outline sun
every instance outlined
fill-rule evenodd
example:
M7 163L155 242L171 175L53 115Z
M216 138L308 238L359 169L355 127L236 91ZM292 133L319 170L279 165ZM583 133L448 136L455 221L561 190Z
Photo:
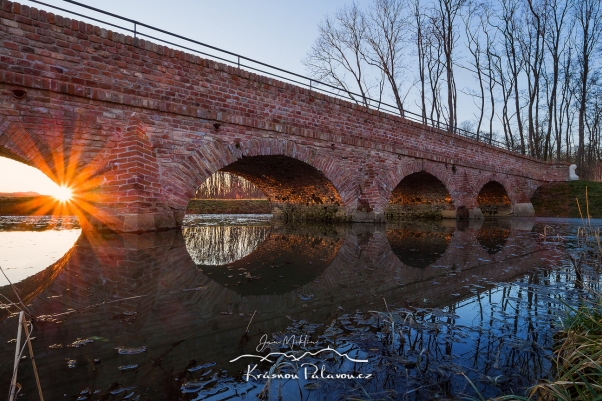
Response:
M66 186L60 186L56 188L56 189L52 194L52 196L60 202L67 202L71 200L73 196L73 192L72 189Z

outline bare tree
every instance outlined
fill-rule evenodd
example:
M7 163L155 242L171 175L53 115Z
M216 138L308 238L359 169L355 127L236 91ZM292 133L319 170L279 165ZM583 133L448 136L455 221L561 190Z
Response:
M493 126L496 106L496 101L494 91L497 83L495 79L494 58L494 49L496 40L495 31L490 31L489 27L490 27L493 11L490 5L486 4L483 7L483 13L480 20L480 29L485 37L485 49L486 65L488 88L489 98L491 107L489 121L489 138L491 143L493 132ZM505 133L507 147L510 142L508 140L508 135Z
M499 29L503 38L504 54L509 76L509 81L512 85L515 104L515 115L519 136L521 153L525 154L525 142L521 115L521 111L519 91L519 76L523 69L523 62L519 47L517 36L520 36L519 22L517 20L517 15L519 12L519 5L517 0L501 0L501 4L502 8L500 17L501 23ZM505 73L504 66L501 73Z
M319 36L303 61L304 64L315 78L341 88L354 101L365 106L369 106L370 90L375 87L382 87L369 81L366 70L367 64L364 58L366 38L366 30L365 17L354 2L350 7L344 7L336 12L334 18L328 17L319 25ZM349 75L354 87L349 86ZM359 99L355 92L359 92Z
M561 149L562 139L560 134L560 130L558 116L558 105L557 94L560 77L560 61L568 43L569 36L566 32L567 21L571 3L567 0L549 0L548 14L549 28L544 38L545 44L550 56L552 65L551 90L548 99L548 118L547 132L544 147L544 159L548 158L548 149L550 149L552 128L554 127L556 147L556 159L561 160Z
M601 148L600 146L602 126L602 83L601 81L602 77L599 71L596 71L591 79L592 85L590 100L587 113L586 128L588 132L588 142L586 158L587 169L586 173L586 177L592 179L596 177L595 169L600 166L601 159Z
M202 199L264 199L267 197L257 187L247 180L243 178L229 173L218 171L206 179L204 183L200 185L195 194L195 198Z
M534 5L533 0L527 0L528 8L524 14L523 34L518 38L523 58L527 81L528 102L527 106L528 138L528 143L529 155L540 157L540 141L538 137L540 135L539 122L539 106L541 78L544 56L544 48L543 41L546 34L546 20L541 17L543 4L541 3Z
M505 62L502 56L494 52L494 49L490 48L489 51L492 61L493 69L500 86L503 102L501 116L498 117L501 122L503 127L506 145L510 150L516 150L516 147L511 122L512 115L510 114L509 107L511 97L513 92L514 92L515 82L512 75L508 77L506 76L505 67Z
M397 0L375 0L366 17L366 41L368 45L365 49L364 57L367 62L380 70L387 80L400 115L404 116L404 107L400 89L401 84L398 80L399 75L403 68L403 55L406 44L409 40L410 24L409 17L403 13L410 6L405 1Z
M444 59L443 61L446 74L447 92L448 124L450 130L454 131L457 126L457 93L454 75L454 61L456 45L459 38L458 28L456 25L456 20L467 0L438 0L435 7L433 28L437 34L442 45Z
M503 139L508 149L544 159L562 159L577 163L583 171L599 161L601 153L602 107L600 84L602 80L602 2L598 0L372 0L364 6L360 3L344 7L320 24L318 38L304 61L313 77L334 85L359 104L371 107L380 107L384 96L394 100L392 107L402 115L409 112L408 105L415 105L423 123L447 123L449 130L456 133L459 126L476 130L476 138L492 140L494 132L503 132ZM458 121L459 100L470 95L475 103L472 109L474 124ZM475 79L462 84L461 91L457 89L454 69L459 67L472 71ZM406 105L409 92L415 98ZM378 100L371 100L371 92Z
M441 96L441 79L444 71L442 59L443 49L443 45L440 36L436 34L434 26L437 22L437 18L429 14L428 30L424 36L424 40L426 44L426 66L428 74L428 79L431 96L430 120L437 122L437 127L443 116Z
M587 107L590 84L589 80L591 71L591 60L602 38L602 5L599 0L576 0L574 7L574 12L576 24L576 39L575 48L577 52L577 59L579 70L579 77L578 100L579 104L578 127L578 139L577 164L580 169L584 168L585 156L585 130Z
M425 125L427 123L426 104L426 59L428 40L426 40L425 36L428 30L425 21L425 17L421 10L420 0L414 0L412 4L412 8L414 19L414 29L418 62L418 70L420 86L420 102L422 121Z
M481 27L483 24L483 9L484 5L479 3L468 3L467 10L463 17L468 50L472 56L471 64L477 76L479 87L479 98L480 102L477 106L479 111L477 118L476 133L476 139L480 140L481 126L484 118L485 108L484 68L483 61L483 54L481 32Z
M565 130L564 140L566 152L566 161L570 161L571 157L572 131L574 116L571 111L571 107L575 95L574 84L574 74L572 64L573 61L572 50L569 46L561 61L562 74L561 93L559 107L560 111L558 120L559 130L558 136L562 138L562 130Z

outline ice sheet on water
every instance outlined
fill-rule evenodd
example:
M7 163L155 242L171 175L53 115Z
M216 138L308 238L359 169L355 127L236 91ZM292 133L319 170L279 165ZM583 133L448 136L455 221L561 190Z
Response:
M64 230L79 229L80 227L78 219L76 216L0 216L0 231L25 231L56 230Z
M120 347L114 348L118 350L118 354L125 355L129 355L142 353L147 351L147 346L143 346L139 347Z

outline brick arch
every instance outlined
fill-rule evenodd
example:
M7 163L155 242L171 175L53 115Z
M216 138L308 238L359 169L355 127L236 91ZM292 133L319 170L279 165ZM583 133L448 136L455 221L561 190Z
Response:
M8 121L5 117L0 116L0 155L28 165L37 168L52 179L57 176L55 171L54 160L49 146L35 134L24 129L20 123Z
M354 203L356 196L355 180L352 170L341 168L341 161L333 158L323 149L318 150L304 145L300 145L295 142L277 139L254 139L254 140L238 142L228 146L230 152L235 155L238 160L243 157L258 156L286 156L306 164L312 167L322 174L333 186L341 200L343 207L348 207Z
M476 199L484 186L490 182L496 182L503 186L506 192L512 203L516 202L514 190L513 192L512 189L514 186L511 181L504 175L493 173L488 173L484 174L481 174L479 178L472 186L472 191L471 195Z
M537 188L541 185L541 181L539 181L522 177L510 176L503 174L490 173L488 174L481 174L481 177L474 183L472 195L476 200L479 193L485 184L491 181L495 181L500 183L504 187L512 205L521 204L530 204L530 200ZM518 211L514 211L514 215L533 215L531 214L522 214Z
M484 216L504 216L512 214L512 207L513 201L508 190L508 184L505 185L498 180L494 179L491 179L481 185L479 191L476 195L477 204Z
M334 195L340 207L345 208L352 204L355 197L354 186L348 184L351 179L351 173L344 169L340 169L340 163L321 151L289 141L263 138L225 144L218 140L206 141L202 146L195 150L181 163L175 168L171 168L163 178L166 197L172 206L180 209L184 208L196 190L209 176L218 171L223 170L227 171L229 166L254 158L265 160L269 156L278 156L291 159L298 165L303 164L316 173L323 176L325 181L332 185ZM266 193L269 199L271 193ZM240 174L248 179L250 177Z
M385 214L388 219L400 219L411 217L432 217L437 218L442 216L444 210L455 210L454 199L454 191L456 187L453 178L446 172L445 165L438 165L421 161L408 164L397 170L397 179L401 176L400 180L389 185L393 188L390 192ZM402 191L400 186L406 184L406 191ZM412 189L418 192L406 192Z
M460 196L460 192L457 183L452 172L452 166L440 163L434 163L423 160L415 160L402 165L395 170L388 176L387 183L387 187L390 188L387 200L389 199L393 191L403 179L412 174L420 172L424 172L433 176L442 182L452 197L452 203L455 203Z

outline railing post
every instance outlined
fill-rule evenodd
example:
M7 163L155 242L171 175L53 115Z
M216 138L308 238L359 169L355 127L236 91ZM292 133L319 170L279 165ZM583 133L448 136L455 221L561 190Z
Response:
M238 56L237 59L237 63L239 70L240 68L240 56Z
M137 36L137 25L134 21L134 38L138 37Z

